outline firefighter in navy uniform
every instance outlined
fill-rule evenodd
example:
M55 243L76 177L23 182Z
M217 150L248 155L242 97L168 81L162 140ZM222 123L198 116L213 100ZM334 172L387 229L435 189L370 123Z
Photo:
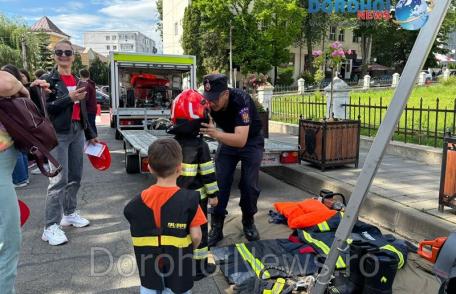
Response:
M207 209L208 203L213 207L217 205L218 201L217 195L219 191L216 178L214 164L211 157L208 145L202 138L199 132L202 122L208 122L208 104L201 94L192 89L184 91L174 99L171 113L172 127L168 129L168 133L175 134L175 138L181 146L183 155L182 172L176 183L179 187L198 191L200 194L200 206L207 218ZM208 227L207 223L201 226L202 232L202 240L198 248L194 250L194 258L196 266L196 271L195 280L199 280L215 272L216 268L215 264L208 263Z
M221 131L216 128L212 121L207 124L202 124L201 132L219 141L220 145L215 161L217 178L219 186L219 203L215 208L211 220L211 230L209 234L209 247L214 246L219 241L223 239L223 225L235 169L239 161L241 162L241 176L239 187L241 193L240 204L242 216L243 231L248 241L259 240L259 234L254 223L254 216L257 211L257 201L260 193L260 189L258 184L259 172L264 150L264 136L262 130L262 125L255 105L249 94L239 89L228 89L226 75L212 74L204 77L204 96L209 102L211 117Z

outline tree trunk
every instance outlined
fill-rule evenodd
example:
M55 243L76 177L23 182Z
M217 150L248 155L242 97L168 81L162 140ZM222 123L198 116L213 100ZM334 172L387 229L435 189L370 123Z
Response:
M299 66L298 73L300 77L303 71L302 68L302 43L300 40L299 45Z
M273 75L274 75L273 79L272 83L273 81L273 85L276 85L277 78L277 74L278 70L277 66L273 66Z
M312 17L310 14L305 20L305 36L307 52L307 60L305 59L305 67L313 76L315 72L315 70L313 64L312 65L313 59L312 53L313 51L313 42L312 27L310 23ZM306 63L306 60L308 62L308 66Z
M308 69L311 74L314 75L315 71L313 64L312 65L313 60L312 51L313 53L313 48L312 39L308 37L307 39L306 37L307 54L308 58L307 59L309 63L308 65Z
M369 62L368 57L369 57L370 43L371 36L365 35L363 35L362 38L361 42L362 54L362 76L366 75Z

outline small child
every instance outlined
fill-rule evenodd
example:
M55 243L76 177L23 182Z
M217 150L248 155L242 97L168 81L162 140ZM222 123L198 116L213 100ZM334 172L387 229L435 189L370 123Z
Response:
M200 206L207 218L207 208L208 204L213 207L218 204L218 187L213 163L208 145L199 134L201 122L208 122L208 106L203 96L199 93L192 89L187 89L174 99L171 114L172 126L167 132L175 134L175 138L181 146L183 154L183 163L182 167L183 171L177 182L178 186L184 188L199 191L200 195ZM202 240L200 246L194 251L194 255L196 270L195 281L199 280L215 272L216 268L215 264L208 262L208 224L202 225Z
M176 182L182 171L182 149L176 140L169 138L156 140L148 149L149 171L157 177L157 182L130 201L124 209L124 214L129 223L138 268L141 282L140 294L177 293L188 294L193 286L193 250L197 248L202 238L201 226L208 222L199 204L199 192L179 188Z

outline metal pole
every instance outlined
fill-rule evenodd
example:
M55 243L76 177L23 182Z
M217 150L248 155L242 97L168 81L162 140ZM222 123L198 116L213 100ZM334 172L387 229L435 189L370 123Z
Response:
M232 88L233 84L233 78L232 73L233 69L232 58L232 31L231 20L230 23L230 42L229 40L230 52L229 58L230 66L230 75L229 73L230 85Z
M324 294L330 280L335 267L336 262L341 251L347 250L347 245L346 241L349 237L357 219L362 202L368 191L382 159L385 150L392 136L395 127L400 117L414 85L419 72L423 66L433 44L450 4L450 0L439 0L436 4L432 12L429 16L428 22L421 30L416 40L409 58L404 69L404 73L395 91L394 96L386 113L377 135L369 152L352 194L343 218L336 232L334 241L321 272L317 277L315 286L311 291L312 294Z

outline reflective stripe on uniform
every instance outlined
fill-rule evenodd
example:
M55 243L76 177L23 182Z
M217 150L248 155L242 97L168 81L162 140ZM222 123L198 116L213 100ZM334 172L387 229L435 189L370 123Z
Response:
M208 247L203 247L205 248L195 249L193 252L193 258L199 260L203 259L207 259L208 257Z
M195 190L200 193L200 199L203 200L207 197L206 189L204 188L205 187L201 188Z
M285 286L286 280L282 278L278 278L274 284L272 289L270 290L266 289L261 293L266 294L280 294Z
M185 237L177 237L173 236L161 235L160 237L161 245L168 246L172 246L180 248L184 248L189 246L192 244L192 240L190 235L188 235Z
M209 175L207 174L215 173L215 170L214 163L211 161L205 163L199 164L199 173L202 175Z
M257 276L261 279L266 278L264 279L268 279L270 278L270 274L267 270L263 271L263 277L260 277L260 274L264 267L260 260L256 259L253 255L245 245L246 244L239 243L241 244L236 244L236 248L241 255L244 260L249 263L251 267L254 271Z
M392 245L391 244L387 244L389 245L386 245L379 248L385 250L395 253L398 257L399 261L398 265L398 269L401 269L404 265L405 263L403 255L399 250Z
M217 186L217 181L216 181L209 183L204 185L204 186L206 190L207 194L213 194L219 191L218 184Z
M185 237L178 237L165 235L161 235L160 237L156 236L142 237L132 237L132 241L134 246L139 247L144 247L148 246L153 247L157 247L161 245L168 246L173 246L179 248L183 248L187 247L192 244L192 241L190 235L188 235Z
M324 254L328 255L330 251L330 249L328 246L328 245L321 241L313 238L312 237L310 234L305 231L301 230L305 239L309 244L313 244L322 250ZM336 268L340 269L345 268L346 268L346 265L344 261L341 256L339 256L336 263Z
M320 231L321 232L325 232L330 231L330 229L329 224L325 221L323 222L322 222L317 225Z
M198 165L196 164L190 164L182 163L182 171L181 175L183 176L187 176L191 177L192 176L196 176L197 174L198 169Z
M132 240L133 246L140 247L151 246L155 247L159 246L158 237L156 236L152 236L154 237L132 237Z

